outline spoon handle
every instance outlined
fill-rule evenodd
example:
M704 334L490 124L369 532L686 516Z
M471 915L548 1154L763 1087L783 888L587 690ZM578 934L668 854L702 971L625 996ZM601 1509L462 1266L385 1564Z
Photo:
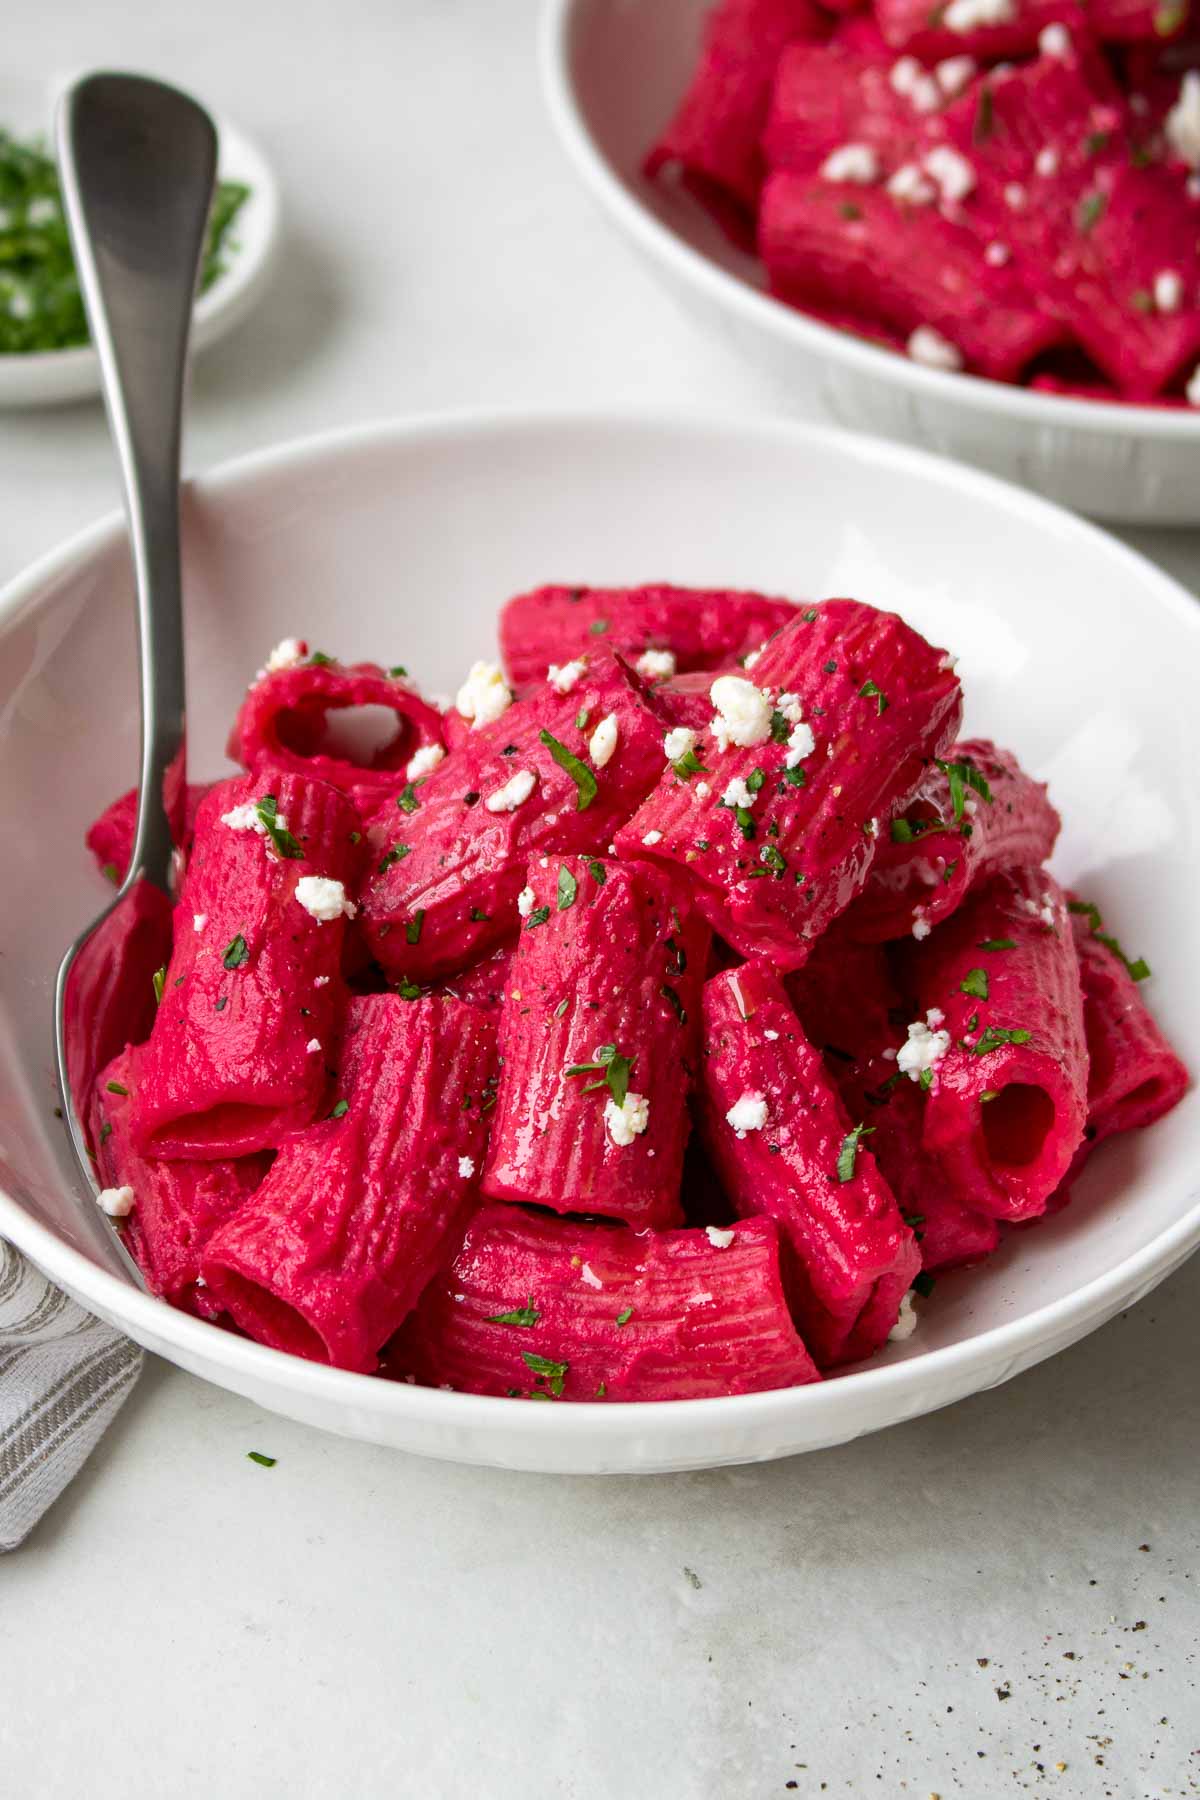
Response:
M192 99L167 85L131 75L100 73L83 78L63 95L57 119L57 148L66 214L90 328L98 353L111 432L117 451L133 554L137 602L142 731L137 828L127 887L141 875L169 893L173 847L163 782L176 763L175 780L184 782L185 714L179 495L183 398L189 331L215 178L217 139L212 120Z

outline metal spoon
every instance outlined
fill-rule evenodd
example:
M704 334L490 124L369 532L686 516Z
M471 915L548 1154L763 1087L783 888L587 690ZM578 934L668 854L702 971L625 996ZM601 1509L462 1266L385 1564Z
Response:
M146 1036L154 1012L153 972L168 960L175 854L167 797L184 794L185 710L179 499L183 395L189 331L216 171L216 131L209 116L188 96L164 84L131 75L99 73L81 79L62 96L57 117L57 150L66 214L90 328L98 352L107 413L120 469L135 572L142 723L139 799L133 855L116 900L69 948L59 969L55 1000L55 1045L63 1108L83 1182L76 1237L77 1245L127 1281L142 1282L113 1225L95 1204L96 1181L83 1124L96 1073L127 1041Z

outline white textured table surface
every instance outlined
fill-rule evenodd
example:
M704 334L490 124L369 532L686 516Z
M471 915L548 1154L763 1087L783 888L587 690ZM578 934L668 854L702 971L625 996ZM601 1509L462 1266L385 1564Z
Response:
M0 1792L17 1800L316 1800L379 1796L714 1800L778 1794L1005 1795L1024 1789L1082 1800L1200 1793L1197 1260L1132 1314L1004 1389L844 1449L759 1469L649 1480L539 1479L428 1465L307 1432L156 1364L90 1468L21 1552L0 1564ZM181 81L262 140L283 185L288 230L275 288L260 314L200 366L194 385L189 464L196 468L278 439L404 410L487 402L771 404L765 385L689 326L587 208L550 137L532 71L533 0L215 0L191 9L136 0L52 0L9 23L5 60L23 76L90 64L135 66ZM0 418L0 579L116 503L111 460L99 407ZM1146 533L1135 541L1200 586L1199 541ZM252 1448L279 1459L269 1471L245 1459Z

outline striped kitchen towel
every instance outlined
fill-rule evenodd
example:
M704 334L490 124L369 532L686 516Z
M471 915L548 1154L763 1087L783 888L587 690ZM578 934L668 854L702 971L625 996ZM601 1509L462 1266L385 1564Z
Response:
M15 1548L78 1471L127 1397L140 1371L144 1354L135 1344L79 1307L12 1248L0 1239L0 1553Z

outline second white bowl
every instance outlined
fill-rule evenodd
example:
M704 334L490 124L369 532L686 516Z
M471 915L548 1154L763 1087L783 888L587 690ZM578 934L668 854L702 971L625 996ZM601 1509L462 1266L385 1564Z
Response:
M580 177L613 221L688 306L769 373L781 405L816 394L827 414L844 425L930 448L990 470L1093 516L1133 523L1200 524L1200 413L1100 403L1049 395L972 376L934 371L808 317L765 294L758 265L732 245L697 205L643 179L640 163L682 96L695 64L703 18L712 0L545 0L541 47L543 81L554 125Z

